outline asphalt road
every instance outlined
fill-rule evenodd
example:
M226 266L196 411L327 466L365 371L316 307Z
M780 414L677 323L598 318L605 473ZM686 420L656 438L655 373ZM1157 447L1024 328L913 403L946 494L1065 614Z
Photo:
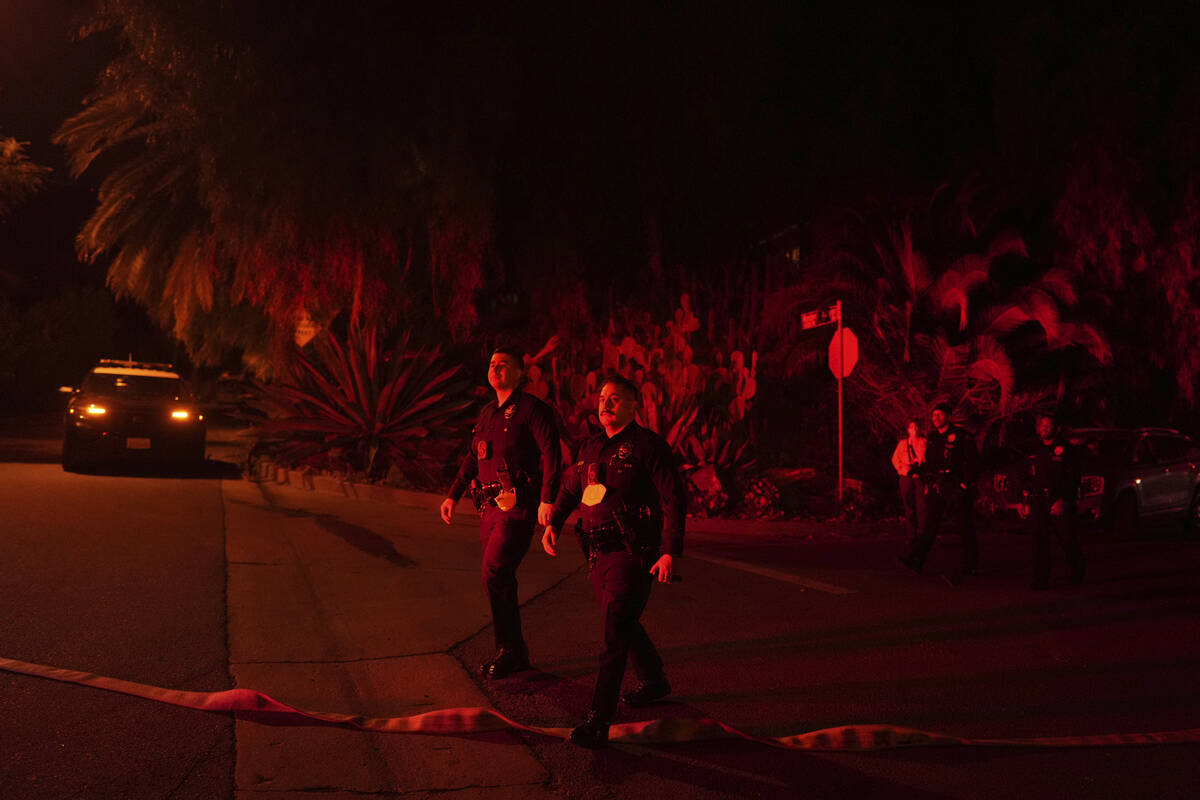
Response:
M3 610L0 656L97 673L150 684L205 690L230 689L225 619L225 560L219 480L67 474L56 464L0 463L0 600ZM233 720L226 715L203 714L110 693L0 672L0 796L6 800L74 798L219 798L232 796Z
M219 422L210 429L207 463L190 474L160 474L152 467L78 475L60 469L62 413L52 412L0 419L0 600L3 610L0 655L157 685L202 690L220 690L232 687L226 638L226 574L221 477L236 476L243 446L236 427ZM233 796L234 722L228 715L207 715L118 695L0 672L0 797L5 800L71 798L220 798Z
M897 535L816 538L693 534L683 566L686 582L655 590L644 622L665 658L675 693L668 704L628 712L624 720L707 715L758 735L779 736L850 724L889 724L973 738L1050 737L1177 730L1200 727L1200 695L1195 678L1200 661L1200 545L1167 526L1129 542L1089 541L1090 571L1085 586L1070 588L1060 557L1054 591L1030 591L1029 538L997 529L982 535L983 576L953 588L940 581L936 569L952 569L959 557L955 542L941 544L930 561L931 575L918 577L901 570L891 560L902 544ZM558 789L571 798L664 797L725 798L730 797L1193 798L1200 774L1198 745L1062 748L921 748L868 753L786 752L738 742L706 742L657 747L616 747L593 755L537 737L528 741L556 779ZM561 724L586 712L600 627L583 574L529 601L524 612L534 657L544 676L485 686L496 708L539 724ZM468 664L485 656L490 643L483 633L459 649Z
M184 689L257 688L300 706L375 717L460 705L490 705L527 724L570 726L587 710L600 627L582 560L568 541L554 560L534 548L521 570L525 625L537 671L493 685L474 676L474 666L490 655L491 633L477 575L478 546L469 515L446 528L432 511L226 479L217 460L213 476L67 475L53 463L0 463L0 593L5 609L0 655ZM892 529L816 525L774 534L737 528L689 535L682 583L656 589L644 621L666 659L675 693L666 704L626 713L621 720L708 716L760 735L778 736L849 724L891 724L975 738L1132 734L1199 727L1200 544L1167 527L1131 541L1090 540L1087 583L1067 588L1061 562L1051 592L1029 591L1029 539L996 529L982 535L982 576L952 589L936 576L958 560L955 542L938 545L927 576L912 576L891 563L901 541ZM377 797L429 793L453 797L748 797L1191 798L1200 775L1195 744L1047 749L1024 747L930 747L867 753L786 751L731 740L658 745L618 745L596 754L538 735L393 737L208 714L0 672L0 797L234 797Z

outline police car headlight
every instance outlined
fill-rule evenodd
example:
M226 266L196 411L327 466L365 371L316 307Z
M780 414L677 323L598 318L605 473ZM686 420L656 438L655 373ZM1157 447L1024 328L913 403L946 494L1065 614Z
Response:
M98 416L106 414L106 408L104 407L93 404L89 404L84 410L87 415L92 416Z
M176 421L188 421L192 415L190 410L186 409L176 409L171 411L171 418Z

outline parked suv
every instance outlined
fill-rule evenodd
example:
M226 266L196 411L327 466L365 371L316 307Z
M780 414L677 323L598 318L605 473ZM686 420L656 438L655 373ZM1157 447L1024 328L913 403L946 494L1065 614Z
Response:
M1193 530L1200 528L1200 451L1187 436L1175 430L1164 428L1115 429L1106 428L1080 428L1070 432L1069 437L1081 450L1082 471L1080 513L1101 522L1119 536L1134 533L1142 519L1178 519Z
M80 388L61 387L60 391L71 393L65 419L62 459L63 470L74 471L103 462L167 461L177 465L198 465L204 461L206 428L203 414L190 397L178 373L168 364L102 360L86 375Z

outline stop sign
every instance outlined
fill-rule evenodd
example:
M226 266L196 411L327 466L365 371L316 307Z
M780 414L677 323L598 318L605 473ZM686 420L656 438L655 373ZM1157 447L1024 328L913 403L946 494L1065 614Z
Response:
M848 377L858 360L858 339L849 327L843 327L840 332L841 336L841 347L839 347L839 337L836 332L832 339L829 348L829 366L835 376L839 375L843 378ZM844 364L841 362L844 352Z

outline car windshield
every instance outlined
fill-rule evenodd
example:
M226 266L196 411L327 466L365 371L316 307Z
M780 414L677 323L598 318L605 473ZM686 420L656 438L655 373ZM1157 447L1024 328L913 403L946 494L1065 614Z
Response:
M1185 436L1163 435L1150 436L1151 447L1158 461L1173 461L1186 459L1191 447L1190 441Z
M1134 439L1132 435L1113 434L1108 434L1088 436L1082 440L1081 447L1086 458L1099 460L1109 463L1129 461L1132 453Z
M162 397L169 398L179 396L181 389L181 381L177 378L162 376L132 375L104 373L91 373L84 379L83 390L89 393L109 395L126 395L144 397Z

